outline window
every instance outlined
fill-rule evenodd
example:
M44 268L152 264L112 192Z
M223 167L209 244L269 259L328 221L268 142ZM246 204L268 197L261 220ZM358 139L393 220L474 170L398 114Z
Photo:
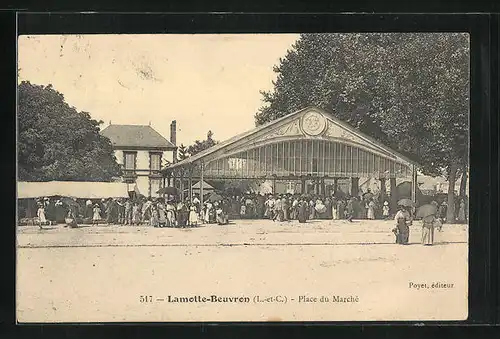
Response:
M126 170L135 170L136 162L136 153L125 153L124 151L124 165Z
M314 173L318 173L318 160L317 158L313 158L312 161L312 172Z
M154 171L158 171L161 170L161 154L155 153L150 153L150 169Z
M158 197L158 193L157 192L161 187L161 179L153 178L151 178L150 181L150 195L153 197Z

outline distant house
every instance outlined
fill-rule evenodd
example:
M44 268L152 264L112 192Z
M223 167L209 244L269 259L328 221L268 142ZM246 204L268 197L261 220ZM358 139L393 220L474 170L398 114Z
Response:
M118 163L121 164L123 172L122 181L128 184L128 189L132 191L137 187L140 193L149 197L158 197L157 191L163 186L161 171L162 164L165 160L169 162L175 162L176 154L176 121L172 121L171 126L171 130L170 141L164 137L149 125L127 125L111 124L100 132L104 136L111 140Z
M449 183L447 179L443 177L434 177L422 175L418 179L418 183L419 187L424 194L432 195L438 193L448 193ZM454 190L457 195L460 191L461 179L461 175L456 179ZM469 180L467 180L466 187L466 192L469 192ZM469 175L469 173L466 174Z

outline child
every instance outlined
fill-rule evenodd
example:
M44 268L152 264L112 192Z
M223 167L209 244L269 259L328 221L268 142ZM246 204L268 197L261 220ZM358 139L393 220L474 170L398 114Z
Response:
M386 201L384 202L383 211L383 216L386 221L389 217L389 205L388 201Z
M42 229L42 224L48 223L47 222L45 215L45 210L43 204L40 203L38 206L37 215L39 223L39 228Z
M442 230L443 222L441 218L436 218L434 225L434 227L438 229L439 232L443 231Z
M93 210L93 214L92 225L98 225L98 223L101 219L101 214L100 216L101 210L98 204L95 204Z
M244 204L242 204L240 208L240 213L241 219L244 219L246 216L246 205Z
M395 236L395 243L398 243L399 237L399 233L397 228L393 228L392 231L392 232Z

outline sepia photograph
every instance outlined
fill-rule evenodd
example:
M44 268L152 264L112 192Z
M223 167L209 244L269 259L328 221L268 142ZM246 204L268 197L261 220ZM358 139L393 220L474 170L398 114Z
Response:
M142 34L22 35L18 36L17 141L16 307L17 323L367 321L456 321L468 318L470 49L468 33Z

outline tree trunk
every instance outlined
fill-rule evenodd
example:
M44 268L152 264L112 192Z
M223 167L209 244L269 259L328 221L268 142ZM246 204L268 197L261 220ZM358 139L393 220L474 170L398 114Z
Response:
M464 166L462 170L462 174L460 186L460 194L459 192L460 197L464 198L467 196L467 192L466 189L468 176L467 171L467 166Z
M359 192L359 178L351 178L351 196L356 197L358 196Z
M454 191L455 191L456 176L458 168L457 164L452 164L450 168L449 179L448 195L447 204L447 210L446 221L449 225L455 223L455 203L454 199L455 195Z
M390 209L392 214L396 213L397 209L398 195L397 197L396 188L396 178L390 178L390 200L391 198L390 205Z

